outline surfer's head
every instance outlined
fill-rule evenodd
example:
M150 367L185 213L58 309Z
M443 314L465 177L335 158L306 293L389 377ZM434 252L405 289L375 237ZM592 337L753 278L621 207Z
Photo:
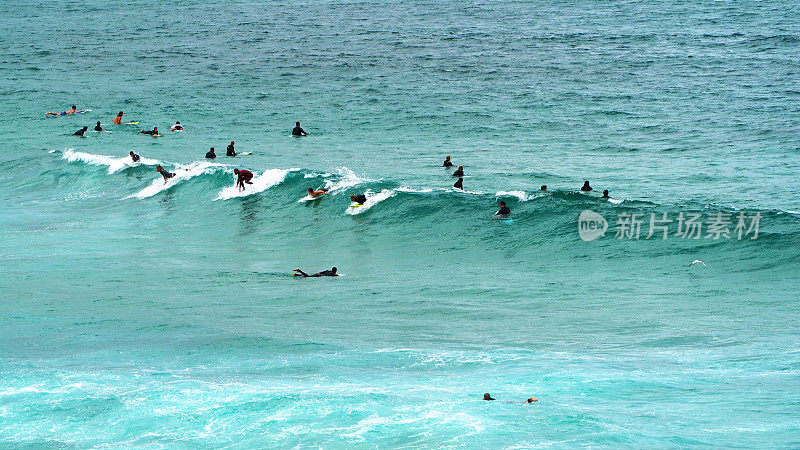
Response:
M503 201L500 201L499 204L501 207L505 207L506 205L507 204Z
M313 193L313 188L309 187L308 190L309 193Z
M446 158L446 160L450 160L451 159L450 155L447 155Z
M176 125L180 125L180 122L178 121L176 121Z
M607 189L603 191L603 197L609 197L609 192Z
M531 397L526 400L527 403L532 403L538 401L538 399L533 397Z
M130 156L134 156L134 152L132 151L129 152Z
M490 393L485 393L483 396L483 400L491 401L496 399L491 397Z
M352 201L356 201L355 194L351 194L350 199Z
M296 126L299 127L300 126L300 122L298 122L300 121L296 122Z
M542 185L540 189L542 191L546 191L547 189L547 185Z
M76 105L72 105L71 108L72 109L76 109Z
M157 133L158 132L158 128L156 127L155 126L153 131Z
M231 140L230 145L234 145L235 143L236 142L232 141Z
M334 265L334 267L332 267L331 272L335 274L337 273L337 269Z
M120 111L118 114L118 116L123 116L123 111Z
M238 175L239 173L239 169L234 169L233 172L234 174Z
M156 168L156 170L160 172L161 170L162 172L163 168L161 165L157 165Z
M211 152L215 152L215 148L213 147L211 147L210 150Z

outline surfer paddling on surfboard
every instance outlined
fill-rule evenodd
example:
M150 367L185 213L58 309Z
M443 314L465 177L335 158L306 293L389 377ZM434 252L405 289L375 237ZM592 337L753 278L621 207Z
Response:
M308 188L308 196L312 197L313 198L317 198L323 195L327 195L328 193L327 189L314 190L313 188Z
M293 276L312 277L320 277L329 276L333 277L338 276L336 267L332 267L332 269L328 270L324 270L310 275L302 271L301 269L297 268L293 270Z
M76 111L76 106L72 105L70 109L60 113L51 112L47 112L45 116L60 116L74 114L78 111Z
M367 199L366 195L362 194L352 194L350 197L351 201L355 203L360 206L361 205L365 203Z
M149 131L141 130L138 131L139 133L154 136L160 136L158 132L158 128L156 127L153 128L155 129Z

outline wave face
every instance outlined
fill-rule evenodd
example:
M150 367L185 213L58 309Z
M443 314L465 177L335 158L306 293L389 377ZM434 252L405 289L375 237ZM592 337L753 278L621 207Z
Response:
M675 2L402 2L304 2L295 12L276 2L170 2L143 0L126 4L123 14L85 2L3 2L0 24L5 63L0 68L0 341L0 448L99 447L553 448L798 447L800 317L800 173L797 2ZM251 170L256 178L242 193L232 187L234 168ZM292 268L312 273L336 266L341 278L291 278ZM447 155L464 168L463 192L442 162ZM513 221L492 220L501 200L511 209ZM308 189L328 188L330 195L300 203ZM727 235L715 239L714 218L728 220ZM368 205L350 209L350 195L367 193ZM111 132L72 134L99 121ZM49 117L74 103L84 115ZM701 231L687 234L687 221L700 214ZM296 120L310 135L299 139L289 136ZM154 165L176 173L166 184ZM111 124L119 110L132 125ZM136 133L158 126L163 138ZM741 240L736 230L740 213L746 218ZM240 156L223 156L231 140ZM144 158L137 166L127 158L130 150ZM586 180L596 189L587 194L577 191ZM185 132L168 131L179 120ZM203 158L212 145L218 158ZM499 401L481 401L486 391Z

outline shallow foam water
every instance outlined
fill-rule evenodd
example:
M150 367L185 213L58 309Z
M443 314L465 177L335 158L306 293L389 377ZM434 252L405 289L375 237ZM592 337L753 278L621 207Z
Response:
M798 446L798 345L800 117L800 27L794 2L518 2L464 4L456 2L312 2L293 5L236 1L168 4L148 0L132 4L102 2L8 2L0 16L0 85L5 107L0 123L0 444L16 446L187 446L668 447L701 446L791 447ZM669 239L645 239L649 215L716 214L762 216L759 239L683 239L673 221ZM589 208L609 220L607 236L588 243L578 237L578 215ZM623 212L644 218L641 240L615 239L616 217ZM346 276L335 279L304 279L288 276L295 266L311 272L335 266ZM440 163L447 154L465 168L464 193ZM241 194L233 185L236 166L254 171L254 184ZM231 139L246 157L202 159L212 145L220 156ZM499 199L509 203L514 223L490 220ZM381 193L358 211L349 208L351 193ZM62 111L73 103L91 113L45 119L44 111ZM98 121L110 132L71 136L75 130ZM331 195L301 203L308 187L331 189ZM288 132L298 119L311 136L293 139ZM140 125L110 125L117 110ZM165 185L154 164L180 174ZM155 139L135 132L157 126L165 137ZM597 189L590 196L575 192L586 179ZM148 159L136 166L126 156L130 150ZM187 128L182 134L167 131L177 119ZM484 391L501 401L481 402ZM609 188L613 203L598 197Z

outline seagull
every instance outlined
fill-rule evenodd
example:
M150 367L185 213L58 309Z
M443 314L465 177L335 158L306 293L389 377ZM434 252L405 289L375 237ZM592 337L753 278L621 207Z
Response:
M696 264L702 264L705 268L706 264L703 261L699 260L694 260L689 264L689 268L690 267Z

